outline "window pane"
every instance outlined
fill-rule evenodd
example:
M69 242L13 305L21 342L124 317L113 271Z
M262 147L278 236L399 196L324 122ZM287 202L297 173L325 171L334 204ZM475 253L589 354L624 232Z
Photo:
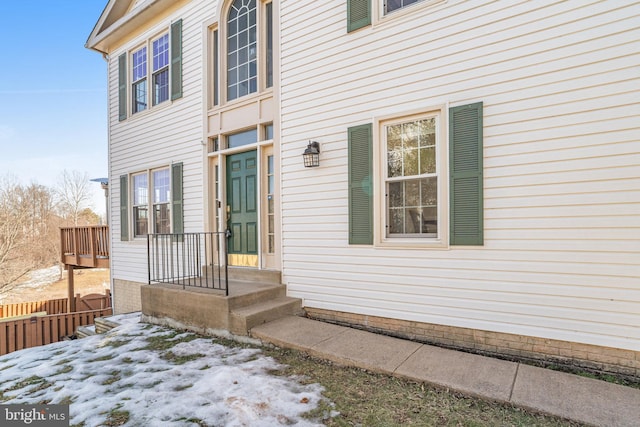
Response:
M437 207L431 207L429 208L422 208L422 233L437 234Z
M409 150L404 150L403 161L404 170L402 174L404 176L411 176L418 175L418 150L413 149Z
M389 183L388 190L388 194L389 206L393 208L396 207L402 207L404 204L404 193L403 189L404 185L403 182L393 182Z
M404 233L404 209L390 209L389 214L389 234L400 234Z
M133 109L132 107L133 113L139 112L145 110L147 107L147 82L146 78L147 74L147 51L146 46L132 53L132 70L133 88L132 93Z
M154 205L154 227L155 233L162 233L166 234L171 232L170 227L170 217L169 204Z
M418 147L419 133L420 126L418 122L411 122L403 125L403 130L402 128L403 136L403 148L406 150Z
M265 140L269 140L273 139L273 125L271 124L265 126Z
M431 147L427 148L420 148L420 174L434 173L436 172L436 168L435 147Z
M146 77L147 70L146 46L132 53L132 78L134 82Z
M133 103L133 112L136 113L147 109L147 88L146 79L143 80L139 81L133 85L133 92L134 96Z
M255 42L257 38L257 28L256 24L257 12L255 0L235 0L232 4L228 15L227 64L228 78L231 70L239 69L236 78L227 80L227 99L231 100L257 91L257 75L255 71L257 63L257 46ZM255 78L255 83L251 81Z
M144 174L133 175L133 189L134 193L133 202L134 205L144 205L148 204L148 182L147 175L145 172Z
M213 46L213 105L218 105L219 101L219 88L218 84L219 70L218 33L218 31L213 31L213 38L212 42Z
M274 173L274 160L273 156L269 156L268 159L268 174L271 175ZM272 188L271 185L270 188ZM270 192L272 192L271 189Z
M135 236L144 236L148 234L148 209L145 205L140 207L134 207L134 230Z
M257 129L252 129L234 134L232 134L227 136L227 148L233 148L241 146L255 143L258 141L257 136Z
M165 69L158 73L153 76L153 105L156 105L168 100L169 98L169 69Z
M437 206L437 177L429 177L421 180L421 202L422 206Z
M268 3L265 7L266 7L266 59L265 63L266 69L266 87L268 88L273 86L273 20L272 3Z
M411 181L406 181L405 186L405 206L418 207L420 204L421 199L420 194L420 180L409 180Z
M163 170L153 171L153 177L154 193L153 202L156 203L165 203L170 201L170 178L169 169L161 169Z
M158 39L153 41L152 45L153 49L153 72L160 70L160 69L169 65L169 38L167 33Z

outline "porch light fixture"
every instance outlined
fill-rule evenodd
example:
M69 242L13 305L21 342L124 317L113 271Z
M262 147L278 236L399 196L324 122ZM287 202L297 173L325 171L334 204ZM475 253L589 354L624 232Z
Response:
M319 167L319 160L320 146L318 142L314 141L309 141L308 145L303 154L304 164L305 167Z

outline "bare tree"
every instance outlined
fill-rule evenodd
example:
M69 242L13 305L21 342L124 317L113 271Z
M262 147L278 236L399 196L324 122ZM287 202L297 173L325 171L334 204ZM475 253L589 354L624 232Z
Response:
M90 205L90 191L88 174L77 171L70 172L65 170L60 177L59 183L56 190L58 198L58 205L62 215L67 219L72 220L73 224L77 226L82 211Z
M59 234L60 218L54 214L54 190L37 184L26 186L20 184L13 178L6 178L0 181L0 295L8 293L33 270L37 268L49 267L58 261L59 253Z

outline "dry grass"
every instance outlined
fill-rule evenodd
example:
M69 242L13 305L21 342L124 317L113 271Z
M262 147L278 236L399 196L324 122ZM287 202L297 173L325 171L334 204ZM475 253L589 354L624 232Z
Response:
M15 290L4 299L3 303L7 304L63 298L68 298L68 289L67 272L65 271L62 279L53 283L35 288L20 288ZM104 294L105 290L109 289L110 277L110 269L83 269L74 271L74 293L83 295L94 294Z
M492 402L466 396L450 391L386 375L372 373L356 368L341 367L326 361L317 359L295 350L265 348L264 352L288 367L278 374L301 376L306 383L320 383L325 389L324 396L335 404L334 409L325 404L309 415L313 418L323 418L327 426L398 426L403 425L430 426L578 426L579 424L549 416L534 413L509 405ZM331 419L326 416L332 410L338 411L340 415Z

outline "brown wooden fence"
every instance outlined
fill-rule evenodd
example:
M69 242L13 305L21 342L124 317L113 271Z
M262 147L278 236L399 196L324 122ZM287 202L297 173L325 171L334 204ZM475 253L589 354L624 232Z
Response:
M65 298L51 300L0 305L0 319L15 316L22 316L38 312L45 312L49 315L67 313L68 311L68 299ZM111 306L111 295L109 290L105 290L105 294L92 294L82 297L77 293L75 300L76 311L84 311L101 309L105 309Z
M29 302L1 305L0 306L0 318L5 318L9 317L26 315L37 312L47 312L47 314L58 314L68 312L68 298L63 298L61 299L56 299L44 301Z
M112 308L88 311L65 314L61 314L42 316L36 316L26 319L0 321L0 355L23 349L57 342L61 341L63 337L73 335L79 326L92 325L96 317L108 316L112 314Z

